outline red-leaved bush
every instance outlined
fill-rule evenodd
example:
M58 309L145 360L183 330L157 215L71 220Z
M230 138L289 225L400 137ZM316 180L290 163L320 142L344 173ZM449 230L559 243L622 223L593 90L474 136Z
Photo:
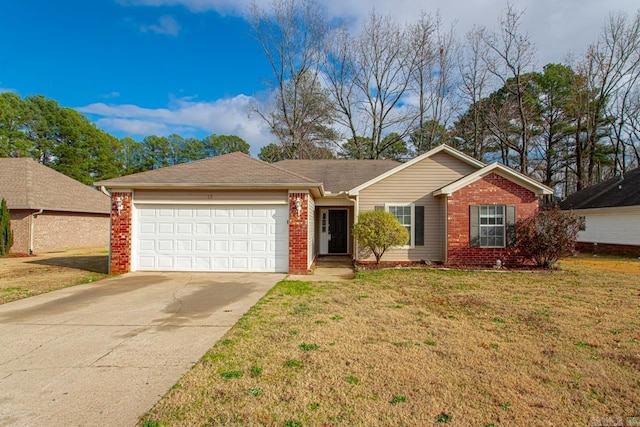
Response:
M517 249L520 256L527 260L533 260L538 266L552 268L559 259L574 255L576 238L582 223L581 219L571 213L555 208L545 210L540 210L533 216L518 222L516 227L517 239Z

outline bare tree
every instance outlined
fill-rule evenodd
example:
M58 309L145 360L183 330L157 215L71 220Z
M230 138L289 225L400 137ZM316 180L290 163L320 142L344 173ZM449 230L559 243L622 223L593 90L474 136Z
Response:
M489 49L489 53L485 59L488 70L502 82L503 86L515 101L515 117L517 121L518 139L507 138L502 140L508 150L513 151L517 154L519 170L524 174L528 174L528 156L531 139L531 130L525 103L525 96L528 82L523 76L533 71L535 59L535 47L531 42L528 34L522 33L520 28L523 12L519 11L509 4L500 21L500 29L498 33L483 32L483 38Z
M485 96L487 91L493 88L492 76L484 59L489 55L488 47L484 41L486 29L482 27L475 27L464 35L464 42L458 52L459 92L468 109L466 114L460 117L459 126L466 130L461 148L481 161L487 153L493 150L490 143L491 139L487 137L486 125L481 106L481 101Z
M612 161L607 156L608 145L603 145L603 137L614 138L613 146L620 148L623 135L622 129L628 122L626 113L632 100L628 97L638 80L640 69L640 12L633 18L621 13L608 15L598 41L590 46L584 58L578 65L578 71L581 76L581 92L585 94L579 109L580 114L578 132L582 132L583 136L576 133L576 171L577 189L579 190L602 179L602 163ZM617 115L618 124L617 135L613 119ZM614 163L620 163L620 159L614 154ZM618 111L610 111L611 106ZM625 168L619 164L618 167Z
M384 139L385 135L391 132L397 132L402 139L409 133L415 121L414 112L407 108L401 108L402 100L407 93L411 75L414 69L417 53L408 48L407 33L391 17L378 15L373 10L358 37L349 37L345 32L332 43L326 70L333 99L341 117L339 122L348 127L354 143L357 147L362 146L362 154L376 159L398 142L394 139Z
M318 75L323 46L328 30L327 20L321 6L314 0L272 0L269 10L261 9L253 2L252 7L252 24L255 36L265 53L273 72L272 99L268 109L255 108L255 112L268 124L272 132L280 141L288 157L293 158L305 157L317 151L312 148L320 142L336 136L331 130L333 122L327 94L320 86Z

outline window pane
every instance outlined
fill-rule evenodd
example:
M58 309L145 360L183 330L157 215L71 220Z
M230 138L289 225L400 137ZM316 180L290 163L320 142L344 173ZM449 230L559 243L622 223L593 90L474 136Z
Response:
M409 234L409 239L407 245L412 245L412 231L411 227L412 223L412 219L411 215L412 211L412 206L396 206L388 205L388 212L392 213L397 219L407 230Z
M504 216L505 212L505 207L502 205L485 205L479 207L479 243L481 247L505 247L505 220Z

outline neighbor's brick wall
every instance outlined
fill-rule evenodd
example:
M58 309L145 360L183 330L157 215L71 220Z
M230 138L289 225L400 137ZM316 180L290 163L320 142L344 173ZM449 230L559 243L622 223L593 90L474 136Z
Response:
M64 249L103 246L108 246L109 240L109 216L105 214L97 214L53 211L45 211L34 219L34 252L39 253Z
M30 240L30 220L31 214L35 211L31 210L11 210L10 212L11 228L13 232L13 244L10 253L22 253L26 254L29 252Z
M305 193L289 193L289 274L306 274L310 273L308 262L308 247L309 243L308 222L308 200L309 194ZM295 200L299 198L302 202L302 209L299 217L295 204Z
M448 221L448 233L447 262L453 264L464 264L493 265L498 258L508 265L518 262L516 257L509 254L509 248L483 248L470 246L470 205L507 205L516 206L516 221L520 220L533 215L537 211L539 204L537 196L529 190L497 174L493 173L455 192L448 197L447 213Z
M110 274L116 274L125 273L131 270L132 220L132 193L126 192L113 192L112 197L111 229L110 264ZM118 215L116 200L119 196L122 200L123 210Z

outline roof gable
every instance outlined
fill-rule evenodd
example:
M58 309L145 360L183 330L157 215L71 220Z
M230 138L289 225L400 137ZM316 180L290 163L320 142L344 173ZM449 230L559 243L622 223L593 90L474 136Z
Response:
M39 163L29 158L0 158L0 197L5 198L10 209L30 209L37 210L41 209L71 212L98 213L109 213L111 209L110 198L104 194L67 176Z
M402 164L394 160L357 160L335 159L327 159L325 160L283 160L274 164L281 168L307 177L318 182L322 182L326 190L332 193L338 193L343 191L347 191L372 179Z
M443 144L407 162L403 163L392 169L356 187L349 190L350 194L356 195L362 190L383 180L388 177L393 175L415 164L442 152L450 155L477 168L481 168L485 166L485 164L476 159L446 145Z
M449 195L462 188L492 173L496 173L505 178L516 183L540 196L553 194L553 190L531 178L502 164L495 162L457 180L435 191L433 196L444 195Z
M607 180L574 193L563 200L560 204L561 209L583 209L613 207L640 206L640 167L627 172L624 176L615 177Z
M111 188L144 188L187 187L191 186L208 187L263 187L294 186L321 187L321 184L301 175L280 168L240 152L236 152L194 161L97 182L94 184Z

